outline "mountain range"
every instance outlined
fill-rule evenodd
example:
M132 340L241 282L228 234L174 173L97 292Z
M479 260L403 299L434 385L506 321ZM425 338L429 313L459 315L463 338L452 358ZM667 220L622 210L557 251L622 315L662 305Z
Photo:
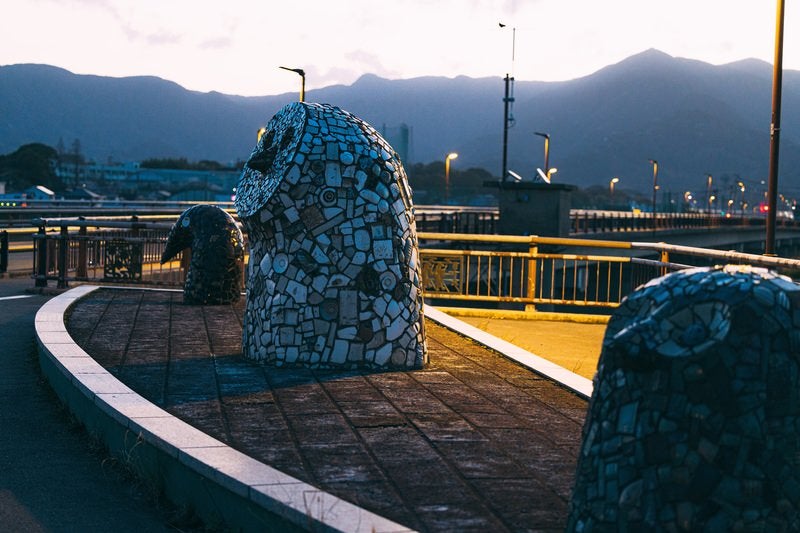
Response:
M652 190L652 159L659 160L659 184L664 191L680 194L687 190L705 191L707 174L713 174L716 187L732 187L739 179L757 188L768 174L772 79L772 65L753 59L717 66L648 50L582 78L559 82L516 81L514 85L513 126L509 131L508 168L528 178L543 164L543 141L534 131L550 134L550 166L559 168L553 180L582 186L608 184L612 176L621 178L618 187L644 191ZM75 74L51 65L18 64L0 67L0 153L10 153L22 144L38 141L55 147L61 139L67 148L78 138L84 154L98 161L127 161L158 157L181 157L229 162L246 159L255 144L256 131L282 106L296 99L296 93L251 97L190 91L173 82L154 77L116 78ZM365 74L351 85L338 85L307 91L306 101L332 103L356 114L379 130L406 124L412 133L407 163L442 161L448 152L460 153L452 168L484 167L499 177L501 170L504 84L503 78L433 77L393 80ZM800 196L800 72L787 70L783 75L780 188L785 194Z

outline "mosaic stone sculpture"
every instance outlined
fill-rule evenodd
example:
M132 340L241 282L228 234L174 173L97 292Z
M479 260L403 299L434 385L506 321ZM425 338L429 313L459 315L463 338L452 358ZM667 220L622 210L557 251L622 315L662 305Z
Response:
M225 304L239 300L241 289L241 262L244 257L244 247L242 234L232 217L220 207L208 205L195 205L184 211L171 229L161 259L162 264L167 262L183 249L191 248L192 254L184 286L184 302L188 304Z
M652 281L626 299L608 323L584 432L568 527L572 531L794 531L800 527L800 286L764 269L730 266L683 271Z
M346 111L326 104L291 103L272 118L244 168L234 203L248 233L250 249L246 310L243 327L243 351L247 357L278 366L304 366L322 368L420 368L427 362L418 249L411 195L406 175L396 153L372 127Z

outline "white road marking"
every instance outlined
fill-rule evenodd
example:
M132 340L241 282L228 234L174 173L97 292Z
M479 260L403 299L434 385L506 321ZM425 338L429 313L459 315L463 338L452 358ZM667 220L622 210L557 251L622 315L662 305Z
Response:
M14 296L0 297L0 301L5 300L19 299L32 297L34 295L18 295Z

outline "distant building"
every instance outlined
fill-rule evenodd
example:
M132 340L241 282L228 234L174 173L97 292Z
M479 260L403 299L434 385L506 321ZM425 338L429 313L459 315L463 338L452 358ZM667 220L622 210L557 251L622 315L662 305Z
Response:
M217 186L223 189L232 191L238 182L241 172L237 170L211 170L213 171L142 168L137 161L118 164L100 164L92 163L80 166L79 176L75 175L75 167L68 165L57 169L55 174L66 183L91 182L123 182L128 184L140 182L151 183L162 183L166 185L184 184L190 182L199 182Z
M98 201L105 199L103 195L98 194L84 187L75 189L67 190L64 194L64 198L70 200L75 200Z
M24 190L23 194L26 199L35 200L50 200L55 199L55 192L44 186L38 185Z
M388 127L384 124L382 128L381 134L384 138L394 149L398 154L404 166L412 164L411 158L412 154L410 152L413 130L406 123L402 123L398 126L394 127Z
M50 200L55 199L55 192L46 187L42 186L37 186L31 187L21 192L11 193L5 193L5 183L2 183L2 192L0 192L0 206L4 207L21 205L25 205L26 201L31 200Z

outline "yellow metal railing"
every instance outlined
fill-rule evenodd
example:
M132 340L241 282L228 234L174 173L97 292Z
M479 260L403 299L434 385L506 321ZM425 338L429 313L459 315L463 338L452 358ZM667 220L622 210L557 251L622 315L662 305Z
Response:
M440 300L488 302L522 305L529 309L537 305L561 305L612 308L639 285L669 272L690 266L671 262L670 254L682 258L700 257L699 264L741 263L771 268L785 272L800 272L799 260L645 242L628 242L530 236L482 235L418 232L423 295L437 306ZM37 284L46 284L48 280L57 280L63 287L70 281L104 280L120 282L178 285L183 283L189 258L187 253L164 265L160 265L160 257L171 224L165 222L59 219L37 221L39 231L34 235L33 272ZM13 243L13 247L23 247L23 243Z
M422 269L423 290L426 298L437 298L455 300L510 302L529 304L563 304L587 306L612 307L618 305L625 294L627 274L625 269L631 267L631 258L614 256L540 253L535 249L528 252L472 250L432 249L422 248L420 254Z
M539 252L539 246L558 248L581 247L602 248L614 250L631 249L631 244L626 242L528 236L488 235L472 235L420 232L418 236L421 243L420 254L425 298L438 299L507 302L521 303L530 306L536 304L558 304L609 307L617 306L626 293L626 281L630 277L631 257L578 253ZM444 243L463 247L468 246L491 247L487 250L439 248ZM510 250L510 247L526 246L527 251ZM436 248L427 247L427 243L435 243Z
M700 258L699 264L741 263L791 272L800 270L800 260L672 245L662 243L628 242L530 236L474 235L418 232L422 270L423 294L429 299L494 302L511 302L525 304L528 309L537 304L605 307L617 307L624 297L641 284L670 272L692 266L670 262L670 253ZM655 255L657 259L644 259L641 255ZM519 251L520 246L528 250Z

